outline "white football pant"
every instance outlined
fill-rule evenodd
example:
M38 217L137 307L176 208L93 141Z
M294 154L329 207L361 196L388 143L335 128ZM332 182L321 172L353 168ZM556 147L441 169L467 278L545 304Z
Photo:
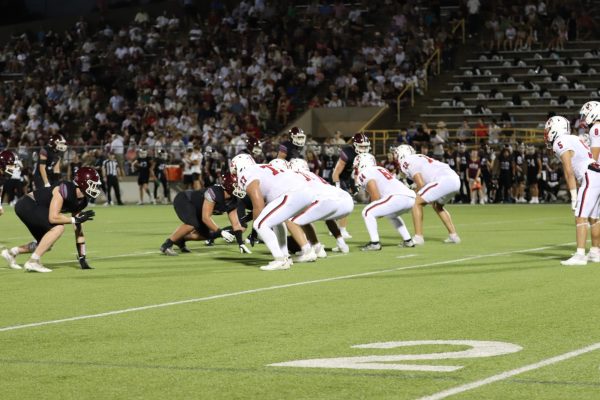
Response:
M389 219L404 240L410 240L411 236L406 227L403 220L399 215L412 209L415 202L415 198L402 195L390 195L376 201L370 203L363 209L362 213L370 238L370 242L379 242L379 237L376 218L385 216Z

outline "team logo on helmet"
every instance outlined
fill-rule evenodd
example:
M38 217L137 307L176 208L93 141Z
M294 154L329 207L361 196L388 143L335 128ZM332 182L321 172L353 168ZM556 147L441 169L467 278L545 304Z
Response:
M303 130L298 127L292 127L289 131L289 133L292 143L297 146L301 147L305 145L306 140L306 136Z
M352 142L353 140L353 145L357 154L365 153L369 153L371 148L370 142L368 138L365 134L361 133L356 133L353 137Z
M97 198L101 192L100 188L101 184L100 178L98 172L94 169L90 167L82 167L77 170L73 181L80 189L83 192L87 195L92 198Z

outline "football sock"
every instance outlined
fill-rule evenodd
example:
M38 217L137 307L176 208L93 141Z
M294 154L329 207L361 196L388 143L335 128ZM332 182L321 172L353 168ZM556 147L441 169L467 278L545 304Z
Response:
M280 224L272 228L275 233L279 247L281 251L285 257L289 256L287 236L287 232L284 224Z
M40 258L40 256L34 253L31 256L31 260L38 262L39 262Z
M411 239L411 236L403 220L400 216L390 218L391 223L392 223L398 232L405 241Z
M576 253L578 255L583 255L581 256L585 255L585 248L577 248Z
M173 246L174 242L170 239L166 239L164 243L162 244L161 248L171 248Z
M379 236L377 228L377 223L376 219L372 216L368 215L370 216L363 216L371 242L378 242L379 240Z
M9 250L9 251L12 256L16 256L20 254L20 252L19 247L14 247Z
M596 247L591 247L590 249L590 253L597 254L600 252L600 248Z
M278 236L271 227L268 227L263 225L263 226L256 229L260 237L270 251L274 258L278 259L284 257L284 252L283 252L278 239ZM273 228L279 231L279 225Z

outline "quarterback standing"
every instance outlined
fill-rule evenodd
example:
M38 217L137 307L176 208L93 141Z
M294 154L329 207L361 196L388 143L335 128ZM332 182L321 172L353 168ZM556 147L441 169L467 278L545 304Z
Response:
M394 150L402 172L417 185L417 195L412 212L415 231L413 238L414 245L424 245L423 226L423 207L429 203L442 221L449 233L449 237L443 242L458 244L461 240L457 233L449 213L443 205L460 190L461 184L460 177L448 165L421 154L416 154L415 149L408 145L400 145Z

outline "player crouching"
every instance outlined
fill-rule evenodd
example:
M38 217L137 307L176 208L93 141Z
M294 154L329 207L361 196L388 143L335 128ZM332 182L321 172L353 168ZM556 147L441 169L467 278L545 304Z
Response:
M86 259L85 240L81 224L94 218L95 214L93 210L83 211L88 204L88 198L97 198L100 193L101 182L98 173L91 167L82 167L76 172L73 182L63 181L53 187L42 187L22 197L15 205L15 212L28 229L37 242L33 242L22 246L3 251L2 255L9 263L12 269L20 269L15 259L18 254L33 253L30 258L24 265L25 271L42 272L53 272L41 264L41 258L63 234L65 225L70 224L74 225L78 258L81 269L91 269ZM71 218L62 213L71 213Z
M234 176L227 174L222 177L220 185L215 185L199 190L189 190L178 193L173 202L173 206L178 217L183 222L167 240L161 245L160 250L164 255L171 256L179 255L172 249L173 244L177 245L184 254L190 252L185 245L185 241L214 239L221 236L226 242L230 243L236 240L241 253L252 253L243 242L242 234L243 230L238 217L238 199ZM213 219L212 214L227 213L234 235L226 230L220 229ZM244 198L244 193L239 195Z
M400 171L417 184L417 196L413 210L413 221L415 229L413 240L416 245L424 245L423 226L423 206L431 204L448 231L450 236L443 242L458 244L460 241L450 215L443 205L460 190L461 184L460 177L448 165L421 154L417 154L414 148L409 145L400 145L395 150L395 154L400 166Z
M545 140L547 148L551 148L560 159L562 163L566 182L571 196L571 205L575 213L577 250L575 254L570 258L561 262L562 265L586 265L588 260L600 263L600 225L599 221L600 183L600 165L593 159L589 147L578 137L570 134L571 130L569 121L561 116L554 116L545 123ZM592 226L592 245L589 255L585 254L588 226L588 218ZM577 191L577 183L579 183L579 188Z
M357 155L355 162L357 170L357 183L366 190L370 197L371 201L361 212L371 241L362 247L362 251L372 251L381 250L376 218L385 216L391 222L403 239L402 247L415 247L403 220L399 215L412 209L415 202L416 194L392 175L387 169L377 166L374 156L367 153Z

